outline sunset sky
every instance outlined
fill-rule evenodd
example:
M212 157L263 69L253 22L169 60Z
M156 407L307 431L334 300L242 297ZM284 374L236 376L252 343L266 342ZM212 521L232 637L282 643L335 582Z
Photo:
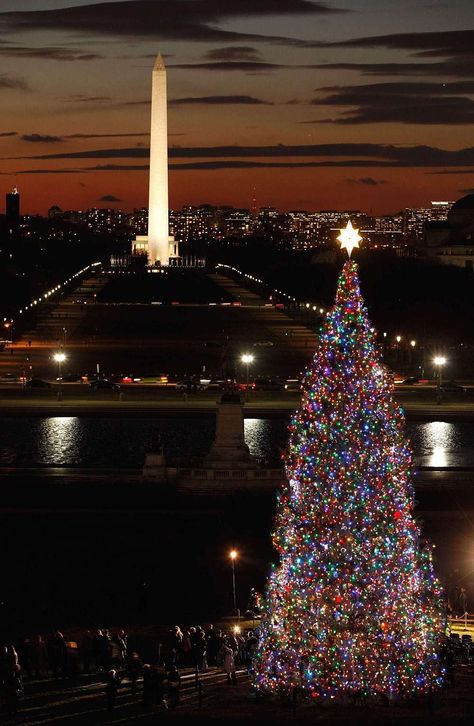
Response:
M259 206L275 206L284 209L359 209L383 214L444 199L457 199L474 187L474 0L209 0L0 0L0 212L6 191L18 184L22 197L22 212L43 213L54 203L67 210L106 205L129 210L148 203L149 98L154 57L161 51L168 68L170 172L170 207L206 202L250 207L254 193Z

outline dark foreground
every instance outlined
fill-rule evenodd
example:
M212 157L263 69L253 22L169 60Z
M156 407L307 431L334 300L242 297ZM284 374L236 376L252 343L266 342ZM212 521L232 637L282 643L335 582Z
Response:
M129 680L124 679L114 711L108 712L102 676L79 675L74 681L57 681L50 679L27 682L16 721L31 725L49 724L78 726L88 724L149 724L178 722L238 725L253 721L263 724L289 723L368 724L469 724L474 714L474 670L472 666L459 666L456 672L455 686L429 698L389 705L358 703L314 705L298 700L294 709L292 703L283 704L275 700L257 701L253 693L245 670L237 671L237 685L229 685L221 669L212 668L200 676L202 690L197 688L192 670L182 671L181 701L175 709L166 709L162 706L144 707L140 681L136 698L132 699Z
M39 471L17 470L0 476L0 570L2 574L0 630L8 639L72 626L127 627L135 624L212 621L232 612L232 577L229 553L233 547L240 553L236 565L237 605L244 613L252 586L262 593L271 563L275 558L270 536L275 508L275 493L230 494L219 497L180 496L151 483L143 483L138 472L76 472L65 477L46 470L42 477ZM435 567L448 591L462 585L467 591L469 613L473 611L474 598L473 551L474 492L472 472L455 471L420 474L415 480L417 505L415 512L424 534L435 543Z

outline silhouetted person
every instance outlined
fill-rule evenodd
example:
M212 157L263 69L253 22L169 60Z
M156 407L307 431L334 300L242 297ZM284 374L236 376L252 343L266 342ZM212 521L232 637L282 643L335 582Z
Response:
M212 666L216 665L217 661L217 655L219 648L218 637L216 632L212 624L208 626L205 634L206 636L206 646L207 660L208 664Z
M152 669L148 663L143 666L143 704L146 709L151 709L153 705L154 697L154 677Z
M65 678L67 673L67 646L63 634L57 630L49 639L48 644L48 652L49 660L54 677L57 679L61 673L62 678Z
M142 671L142 663L138 654L139 653L134 652L128 660L127 669L131 684L131 692L132 698L136 698L137 692L137 682L140 675Z
M168 688L168 693L169 703L171 708L175 708L179 704L179 700L181 681L180 675L175 665L173 665L168 669L166 676Z
M20 697L23 691L23 687L19 665L15 670L11 672L4 682L4 691L6 711L9 717L13 719L16 717L18 710Z
M116 670L112 669L107 673L106 682L106 687L107 707L108 711L114 710L116 703L116 698L118 694L118 690L121 683L121 679Z
M203 630L199 626L194 629L194 632L191 637L192 650L193 654L194 665L201 671L207 669L206 654L206 639Z
M91 665L94 659L94 645L93 638L91 633L88 629L84 634L79 642L79 650L82 661L83 673L89 674L90 672Z
M105 636L101 629L97 629L93 639L93 647L96 669L97 671L101 670L105 670L107 665L108 659L108 639L106 635Z
M111 655L110 659L112 665L119 668L123 668L125 661L127 648L126 643L124 639L124 631L119 631L112 637L109 644Z
M152 671L153 693L153 704L160 706L166 706L165 697L166 693L167 681L165 684L166 675L163 667L159 666L153 666Z
M178 661L180 653L182 648L183 634L179 627L180 626L175 625L169 633L167 643L168 656L167 659L170 665L175 665Z
M223 655L223 659L224 669L226 673L227 677L227 683L236 685L236 672L234 654L233 647L232 649L231 644L226 641L223 645L222 649Z
M48 673L48 658L46 645L41 635L35 635L31 640L31 664L34 676L38 678L43 677Z

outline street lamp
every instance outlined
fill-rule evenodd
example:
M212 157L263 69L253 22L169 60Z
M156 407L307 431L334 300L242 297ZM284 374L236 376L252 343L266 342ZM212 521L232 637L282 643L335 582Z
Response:
M235 561L238 556L238 552L234 549L232 549L229 554L231 560L232 568L232 575L233 595L233 599L234 613L237 617L238 613L237 608L236 593L236 589L235 566Z
M66 354L62 352L58 352L54 354L53 359L58 365L58 377L59 383L58 400L62 400L62 372L61 370L62 364L66 359Z
M249 367L254 361L254 355L249 353L246 353L241 356L241 360L246 366L246 398L248 398L249 376Z
M410 342L411 347L414 348L416 346L416 342L413 338Z
M7 332L7 337L9 333L10 339L10 344L13 345L13 323L10 321L8 321L4 323L4 327Z
M441 402L441 394L442 374L442 370L443 366L448 362L445 356L437 356L433 359L433 363L437 369L437 394L436 399L438 406Z

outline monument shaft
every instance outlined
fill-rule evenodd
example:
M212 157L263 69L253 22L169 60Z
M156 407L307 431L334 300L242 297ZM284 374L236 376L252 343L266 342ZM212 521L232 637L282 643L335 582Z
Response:
M167 123L167 88L166 69L162 58L159 54L154 65L152 80L151 130L150 145L149 200L148 235L148 262L151 266L158 261L163 265L169 265L169 224L168 201L168 146Z

